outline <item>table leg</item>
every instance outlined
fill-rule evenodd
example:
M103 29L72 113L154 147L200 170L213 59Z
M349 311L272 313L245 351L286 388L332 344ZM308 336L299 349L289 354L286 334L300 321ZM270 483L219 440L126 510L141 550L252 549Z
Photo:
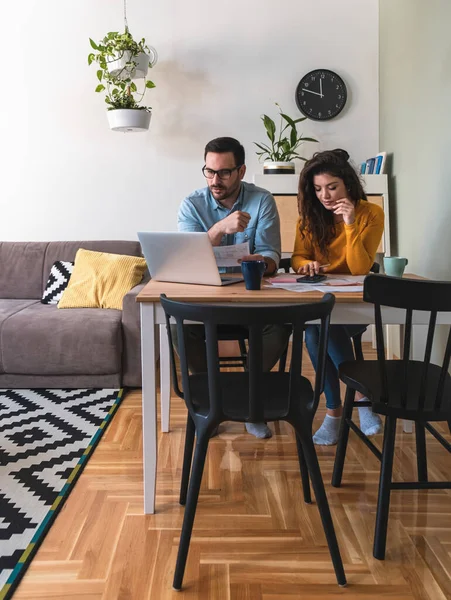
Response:
M161 428L162 432L169 432L170 426L170 390L171 386L170 365L170 353L168 336L166 330L166 325L160 325L160 398L161 408Z
M157 396L156 391L156 375L155 326L155 305L151 303L141 303L141 341L142 363L142 413L143 445L143 477L144 499L144 514L151 514L155 512L156 472L157 466L157 430L156 407Z

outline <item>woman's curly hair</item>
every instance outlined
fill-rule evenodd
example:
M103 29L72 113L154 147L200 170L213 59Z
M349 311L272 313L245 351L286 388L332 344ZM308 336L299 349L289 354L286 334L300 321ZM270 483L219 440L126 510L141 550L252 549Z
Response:
M315 153L306 163L299 177L298 196L298 207L300 218L300 232L303 239L309 234L314 245L318 246L323 256L327 256L330 243L336 235L333 212L326 209L318 199L313 184L314 176L321 174L327 174L342 179L348 192L348 197L356 206L361 199L366 200L366 196L357 172L349 161L349 155L343 148Z

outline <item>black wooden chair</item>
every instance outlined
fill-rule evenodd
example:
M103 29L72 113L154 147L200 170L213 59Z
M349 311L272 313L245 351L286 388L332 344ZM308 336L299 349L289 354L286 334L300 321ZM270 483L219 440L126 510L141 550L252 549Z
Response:
M305 502L310 502L309 475L313 486L338 583L345 586L346 579L312 436L312 424L323 386L327 338L331 311L335 301L334 295L327 294L319 303L295 305L248 307L238 305L230 307L174 302L161 295L161 303L165 311L171 356L172 377L178 395L183 397L188 409L180 498L180 504L186 505L173 584L175 590L181 589L207 450L211 433L223 421L256 422L285 420L295 428L299 462ZM291 325L294 342L290 372L262 372L263 327L267 325L287 325ZM249 328L248 371L221 372L218 357L218 327L222 325L245 325ZM184 320L203 323L206 331L207 373L189 375L185 351ZM314 387L301 373L302 357L302 335L305 321L321 320L319 360ZM169 319L176 319L183 391L179 389ZM192 456L195 435L196 439L194 460Z
M451 282L440 282L397 278L380 275L370 275L364 281L364 301L374 304L375 314L377 349L377 360L348 362L340 365L339 376L347 387L342 419L331 485L339 487L341 483L349 433L351 428L381 462L381 466L373 552L375 558L384 560L385 554L391 490L406 489L451 489L451 482L428 482L425 434L426 429L451 453L451 445L429 423L436 421L447 421L451 433L451 378L448 372L451 353L451 331L448 340L442 366L431 363L431 354L437 316L441 312L451 312ZM392 482L392 473L397 419L413 420L415 425L418 482ZM386 360L381 306L407 310L402 360ZM382 452L369 440L352 420L355 390L370 398L370 402L360 402L357 406L370 405L374 412L385 416L385 422ZM429 311L429 325L423 361L410 359L410 353L413 311Z
M363 334L366 330L366 326L362 331L355 334L351 338L353 342L354 352L356 360L364 360L364 357L362 347L362 338ZM377 274L380 270L380 265L376 262L371 266L370 272Z

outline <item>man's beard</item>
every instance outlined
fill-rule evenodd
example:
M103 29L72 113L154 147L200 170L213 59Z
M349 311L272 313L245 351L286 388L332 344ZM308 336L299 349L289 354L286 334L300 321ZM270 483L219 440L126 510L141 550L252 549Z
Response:
M227 193L227 189L223 187L216 187L216 186L210 189L212 193L216 199L225 199L229 194Z
M240 186L240 183L234 187L228 188L221 186L211 186L210 191L214 197L218 201L222 201L227 199L235 194L238 190Z

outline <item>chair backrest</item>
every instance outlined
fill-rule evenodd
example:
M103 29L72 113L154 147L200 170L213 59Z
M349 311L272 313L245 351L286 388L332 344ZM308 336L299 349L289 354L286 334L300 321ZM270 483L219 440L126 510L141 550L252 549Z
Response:
M170 344L173 378L176 382L175 361L170 324L170 317L176 320L184 400L191 411L195 412L191 399L190 380L187 364L184 321L203 323L205 329L210 413L217 418L221 416L227 421L227 414L222 406L221 391L221 382L228 373L221 373L218 352L218 325L241 325L249 328L248 357L248 370L244 373L233 373L248 384L248 413L250 422L261 422L265 420L264 400L268 392L264 382L270 377L288 378L288 396L286 405L280 408L280 419L288 413L292 401L298 402L301 394L302 373L302 341L305 322L321 321L318 362L313 399L309 409L315 413L324 384L324 371L330 316L336 298L331 294L326 294L321 301L307 304L262 306L252 307L238 305L230 306L207 305L172 301L162 295L160 299L166 314L167 330ZM263 345L263 328L270 325L290 326L293 334L291 366L289 373L263 373L262 367Z
M370 269L370 272L375 273L379 273L380 271L380 267L379 263L375 262L374 262Z
M374 303L376 332L377 356L380 369L381 389L381 401L390 404L387 364L386 358L383 331L383 314L382 307L390 307L396 309L406 309L403 340L401 377L398 382L397 397L401 407L406 407L408 396L411 400L413 394L418 394L416 408L422 410L427 402L429 409L438 410L441 405L446 384L450 382L448 371L451 354L451 331L449 333L442 365L431 364L431 356L437 319L439 312L451 312L451 282L409 279L380 275L368 275L364 282L364 301ZM429 313L428 329L423 361L411 360L412 323L414 311L425 311Z

